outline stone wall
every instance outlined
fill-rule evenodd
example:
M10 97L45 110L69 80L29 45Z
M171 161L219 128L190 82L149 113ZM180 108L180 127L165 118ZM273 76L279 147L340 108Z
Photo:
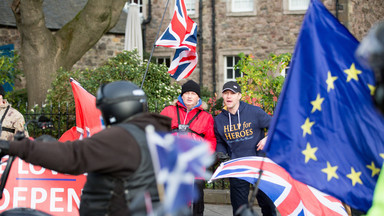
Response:
M17 28L14 27L0 26L0 45L14 44L16 50L19 50L20 48L20 36L18 31Z
M89 50L73 67L75 69L83 69L87 68L92 69L96 68L102 64L108 59L115 56L119 53L123 51L124 47L124 35L112 34L106 34L98 41L96 45ZM18 31L15 27L11 27L1 26L0 29L0 45L14 44L15 50L20 51L20 36Z
M354 36L359 40L361 40L372 26L375 23L379 20L384 20L384 0L364 0L366 1L358 0L350 0L350 4L348 6L349 14L348 19L349 25L349 29Z
M73 67L75 69L83 69L85 68L94 69L101 65L105 62L110 58L115 56L123 51L124 47L124 35L106 34L98 41L96 45L91 48Z
M284 0L255 0L255 12L252 14L236 16L227 10L229 0L202 0L202 23L199 25L199 15L198 7L195 15L191 16L201 29L202 37L198 39L197 53L201 47L203 55L198 57L203 66L200 70L200 62L190 78L198 82L201 80L203 85L211 90L214 88L218 91L223 83L224 64L223 60L225 55L236 55L242 52L253 55L257 58L264 59L271 53L279 54L293 51L305 12L293 14L284 12ZM377 20L384 19L384 13L383 0L370 0L366 1L356 0L339 0L338 16L342 23L347 26L359 41ZM124 35L107 34L75 64L74 69L95 68L99 66L109 58L115 56L124 49ZM145 27L145 50L147 54L151 52L165 7L164 1L152 0L152 19ZM14 43L16 49L20 49L20 38L16 28L1 26L0 31L0 45ZM170 0L161 29L160 34L165 30L169 23L174 9L174 0ZM215 59L213 59L212 42L212 1L215 5L215 32L216 38ZM154 50L154 57L172 57L173 49L158 47ZM323 0L324 4L332 13L336 15L336 0ZM213 72L213 63L215 67L215 76Z

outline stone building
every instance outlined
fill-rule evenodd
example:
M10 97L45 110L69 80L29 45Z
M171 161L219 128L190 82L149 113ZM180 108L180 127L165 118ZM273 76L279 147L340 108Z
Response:
M251 54L256 58L265 59L270 53L279 54L288 52L292 53L301 27L302 21L310 0L185 0L190 16L198 25L198 49L199 59L198 68L192 73L191 78L218 92L224 82L234 79L235 73L232 67L238 58L235 57L240 53ZM359 1L355 0L323 0L324 4L351 32L360 41L373 24L384 17L384 6L382 0ZM152 8L157 8L152 13L152 21L148 28L146 47L152 46L157 28L160 24L160 18L164 9L164 2L154 1ZM170 0L162 30L166 28L169 22L173 8L174 0ZM172 55L168 49L156 48L154 55L161 57Z
M218 91L224 82L235 78L235 73L232 66L237 62L239 53L251 54L260 59L266 58L270 53L279 54L289 52L293 52L296 41L309 0L185 0L189 15L198 25L198 40L197 49L199 60L197 67L190 77L213 91ZM379 20L384 19L384 9L383 0L323 0L324 5L345 25L358 40L362 39L372 25ZM164 20L161 26L160 34L165 30L169 23L174 10L174 0L170 0L165 12L166 1L152 0L133 0L141 6L141 10L144 47L145 52L150 53L152 49L160 24L164 12ZM74 67L75 69L90 68L96 67L123 50L126 15L123 11L121 19L115 28L103 36L100 41L79 60ZM70 20L75 14L66 12L80 10L87 0L77 0L76 4L69 5L72 1L52 1L45 6L48 27L54 31L62 26L65 20ZM6 0L0 2L0 45L14 44L16 51L20 46L20 40L15 23L12 19L13 15L9 7L11 0ZM173 49L158 47L154 49L153 58L160 62L169 62L173 54ZM59 16L60 22L54 20ZM55 10L53 14L51 10Z

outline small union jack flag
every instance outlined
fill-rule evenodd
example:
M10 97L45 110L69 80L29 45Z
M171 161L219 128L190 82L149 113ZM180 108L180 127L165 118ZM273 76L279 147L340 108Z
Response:
M279 212L282 216L289 215L325 215L348 215L340 201L333 197L319 191L294 179L281 167L268 158L258 157L246 157L235 159L222 163L211 177L210 181L223 178L240 178L254 184L259 177L260 167L262 167L263 173L260 180L259 189L261 190L271 198Z
M156 41L156 45L165 47L174 48L176 49L176 51L170 67L168 71L174 79L179 80L188 77L192 73L195 68L197 64L197 55L196 51L197 37L197 26L195 22L187 15L186 8L185 4L183 0L175 0L175 11L171 22L168 27L158 40Z
M180 48L176 50L174 57L169 68L168 73L170 73L172 78L176 79L178 81L189 76L193 71L195 68L197 64L198 57L195 51L191 51L185 48Z

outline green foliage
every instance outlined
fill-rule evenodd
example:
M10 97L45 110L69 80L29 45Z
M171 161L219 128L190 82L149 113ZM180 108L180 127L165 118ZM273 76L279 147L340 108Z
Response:
M19 78L25 75L22 72L19 67L20 58L18 53L14 51L13 51L8 55L4 55L0 56L0 85L3 85L5 83L10 83L14 84L16 79L21 79ZM23 114L26 110L27 98L27 93L26 89L14 89L13 91L9 92L7 92L5 97L9 103L13 105L15 107L20 107ZM1 52L0 55L2 54Z
M19 66L19 56L16 52L12 52L10 56L6 55L1 55L3 53L0 53L0 82L1 85L7 82L10 83L14 83L14 80L19 76L17 75L21 75L21 72L18 66Z
M101 84L103 84L119 80L126 80L131 81L141 87L142 80L147 66L147 60L141 63L136 51L131 52L125 51L110 59L102 66L94 70L72 71L59 70L56 80L52 83L52 87L49 91L47 97L47 102L50 103L67 102L71 105L70 109L74 110L73 95L69 80L70 76L80 83L82 87L92 94L96 95L97 90ZM148 98L149 110L153 112L158 112L162 110L166 104L178 96L181 91L179 86L176 82L171 83L171 78L167 72L168 68L166 66L150 63L148 68L148 72L144 82L143 89L147 95Z
M237 79L242 89L242 101L261 107L269 114L273 114L274 107L280 94L284 81L284 77L279 74L288 64L291 58L291 54L287 53L279 55L272 54L265 60L256 59L251 55L247 56L242 53L239 55L241 59L235 67L243 73L243 77Z
M214 117L218 115L221 111L223 107L223 98L221 97L217 99L217 94L215 93L214 97L212 97L207 100L208 108L208 112L212 114Z
M0 53L0 82L1 85L8 82L9 83L14 83L14 81L20 74L21 76L21 71L18 66L19 66L19 55L15 52L13 50L10 56L6 55L1 55L3 53Z
M25 89L17 91L12 91L7 97L9 102L22 113L38 117L42 113L54 113L58 115L48 115L59 131L51 133L54 137L58 137L71 127L75 125L75 105L71 86L69 80L71 77L78 82L85 89L91 94L96 95L97 90L101 84L107 83L120 80L126 80L131 81L140 87L147 67L147 60L141 62L136 51L129 52L125 51L110 59L103 65L93 70L88 69L67 71L63 69L58 69L56 78L52 83L52 87L48 90L46 104L36 105L31 108L26 108L27 95ZM168 68L164 65L159 65L155 63L150 63L143 87L143 89L147 95L149 108L150 112L160 112L164 107L172 102L181 92L181 88L179 84L171 81L171 78L167 72ZM65 114L66 118L62 118L61 114Z

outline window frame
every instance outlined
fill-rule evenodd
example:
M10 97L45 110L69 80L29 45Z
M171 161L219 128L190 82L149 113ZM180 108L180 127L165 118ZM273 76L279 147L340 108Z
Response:
M251 12L253 11L253 7L254 1L252 0L230 0L232 1L231 6L231 11L234 12L238 13ZM240 8L238 4L242 2L244 2L247 1L246 3L248 4L252 3L252 7L249 7L251 5L248 5L248 7L244 7L245 8ZM234 3L238 3L237 5Z
M225 56L224 57L224 83L228 82L229 81L236 81L236 75L236 71L234 67L237 63L236 62L236 58L239 58L240 61L240 57L237 55L227 55ZM232 70L232 74L233 78L228 78L228 70L230 69ZM228 58L231 57L232 59L232 66L228 66ZM240 72L240 77L243 77L243 73Z
M197 0L195 0L194 4L195 6L194 13L192 14L188 13L188 8L187 11L187 15L191 18L198 18L199 14L198 7L199 9L199 1ZM175 8L175 0L173 0L169 1L168 5L169 11L168 11L171 18L173 17L173 15ZM187 3L186 6L187 8Z
M159 64L163 64L165 61L166 66L169 68L172 61L172 60L171 56L154 56L155 60L156 63ZM159 63L159 59L163 60L163 63ZM167 60L169 60L169 65L167 64Z
M187 11L188 16L191 17L196 17L198 6L197 0L186 0L185 3ZM193 1L192 4L187 4L187 1ZM192 9L188 7L190 6L188 5L193 5L193 8ZM193 13L190 12L193 10Z
M282 13L287 14L305 14L307 10L310 3L310 0L308 0L308 4L306 8L305 9L303 8L295 9L294 7L293 9L291 8L291 4L293 0L283 0L283 6L284 12Z
M256 5L258 5L258 1L260 0L249 0L253 2L252 9L253 10L245 11L239 11L233 10L234 4L236 0L228 0L226 4L226 15L229 16L253 16L257 15L257 10Z
M216 80L217 82L216 88L215 90L218 95L222 95L221 94L222 87L227 80L225 79L226 67L225 68L226 59L225 61L226 56L237 56L241 53L244 53L245 55L249 55L254 51L250 48L240 48L234 47L230 49L219 49L217 55L218 60L217 65L218 65L217 70Z

